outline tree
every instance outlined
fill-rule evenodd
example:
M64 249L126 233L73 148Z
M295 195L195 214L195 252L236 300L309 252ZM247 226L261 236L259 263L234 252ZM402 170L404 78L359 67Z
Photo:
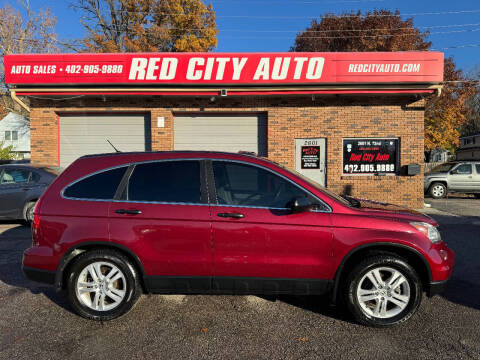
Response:
M0 9L0 58L1 84L4 89L3 56L9 54L38 53L52 53L59 51L57 37L55 29L57 18L47 9L36 12L31 9L29 0L23 0L20 5L24 15L19 10L7 5Z
M0 159L3 160L15 160L17 156L16 155L13 151L15 146L11 145L4 147L4 142L0 142Z
M429 50L432 43L427 41L428 31L424 32L414 27L412 17L403 21L398 10L394 13L387 10L376 10L362 15L360 11L356 13L344 13L340 15L327 14L321 18L320 22L314 19L306 30L298 34L291 49L293 51L395 51ZM467 79L461 70L458 70L452 58L446 58L444 66L444 79L445 83L440 97L431 97L426 100L425 123L425 149L441 148L452 150L458 145L459 130L466 123L471 110L467 105L467 100L479 92L475 84Z
M453 153L455 149L459 144L459 138L461 129L465 127L472 113L472 107L469 106L469 100L479 96L478 89L474 80L467 79L463 71L457 69L452 58L446 58L444 66L444 78L447 82L444 85L441 96L429 98L426 103L425 114L425 147L427 150L438 148L449 150Z
M82 14L81 21L87 32L87 36L81 44L80 51L99 52L150 52L157 51L168 52L191 51L209 51L216 47L218 31L215 20L215 13L211 5L207 6L200 0L77 0L71 5Z
M422 32L414 27L412 17L403 21L398 10L394 13L388 10L376 10L362 15L361 11L337 15L326 13L319 22L315 18L307 29L297 34L294 45L291 47L291 51L320 51L335 52L344 51L349 52L366 51L395 51L428 50L432 44L426 41L429 32Z
M0 120L11 111L28 116L25 110L12 101L8 94L4 79L4 64L3 59L4 55L12 54L35 53L53 53L59 50L55 28L57 20L49 9L34 11L31 8L29 0L23 0L20 4L21 11L10 6L6 5L0 9Z
M462 127L460 132L462 136L474 135L475 134L480 134L480 67L476 66L478 67L470 73L469 77L476 80L476 84L477 88L476 92L467 100L467 106L469 110L469 113L467 117L467 121Z

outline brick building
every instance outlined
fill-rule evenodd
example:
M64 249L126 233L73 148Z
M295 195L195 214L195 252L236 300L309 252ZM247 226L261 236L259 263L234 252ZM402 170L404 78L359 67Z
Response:
M112 145L123 151L201 150L252 151L296 170L339 193L417 208L423 207L423 166L417 175L408 165L423 164L424 130L424 98L439 92L443 69L443 53L409 53L203 54L155 54L16 56L5 57L6 77L14 97L21 95L30 97L31 157L33 163L67 166L79 156L92 153L113 152ZM103 73L109 67L117 66L118 73ZM229 69L228 63L237 64Z

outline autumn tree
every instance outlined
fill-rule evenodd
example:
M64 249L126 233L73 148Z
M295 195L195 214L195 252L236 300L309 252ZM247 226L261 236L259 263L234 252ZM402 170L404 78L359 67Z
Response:
M469 78L475 81L477 89L473 95L468 98L467 102L467 106L469 110L467 117L467 121L462 127L460 132L462 136L474 135L475 134L480 134L480 67L478 66L469 74ZM473 87L475 84L472 84Z
M31 8L29 0L24 0L20 5L20 10L12 7L8 4L0 9L0 117L11 111L20 113L24 113L23 109L16 105L11 99L6 92L7 91L4 80L3 56L10 54L37 53L50 53L59 51L57 36L55 29L57 19L49 9L34 11Z
M469 103L469 100L478 96L478 90L475 81L466 78L462 70L457 69L452 58L446 58L444 66L444 79L447 81L444 85L441 96L429 98L426 103L425 112L425 148L428 149L440 148L449 150L453 153L455 149L459 144L458 141L461 130L468 122L473 110Z
M388 10L376 10L362 15L361 11L337 15L326 13L319 22L315 18L307 29L297 34L294 45L290 47L292 51L315 51L336 52L343 51L347 52L392 51L429 50L431 43L426 40L428 33L414 28L412 17L403 21L398 10L394 13Z
M291 51L329 51L333 52L344 51L356 52L385 51L397 51L430 50L431 42L427 41L429 33L414 27L412 18L402 19L399 11L376 10L362 15L361 11L336 15L327 13L319 20L313 20L308 28L298 34L292 47ZM441 148L452 150L458 144L459 130L465 123L471 110L467 105L467 100L477 93L478 89L474 84L466 78L462 71L457 69L452 58L446 58L444 66L444 86L440 97L431 97L426 100L425 121L425 149Z
M99 52L181 52L190 51L194 52L209 51L217 46L217 30L215 13L211 5L206 6L201 0L76 0L72 5L81 15L81 21L87 32L87 36L82 42L80 51Z

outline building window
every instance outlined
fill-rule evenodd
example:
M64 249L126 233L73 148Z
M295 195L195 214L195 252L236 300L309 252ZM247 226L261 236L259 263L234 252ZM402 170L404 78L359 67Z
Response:
M18 139L18 132L16 131L12 131L11 133L12 141L17 141Z
M5 131L5 135L4 139L7 140L11 140L11 131Z

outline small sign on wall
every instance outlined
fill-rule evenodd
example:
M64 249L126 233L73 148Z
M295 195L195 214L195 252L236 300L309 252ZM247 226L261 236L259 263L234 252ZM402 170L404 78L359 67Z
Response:
M301 149L301 169L319 169L320 167L320 146L302 146Z

